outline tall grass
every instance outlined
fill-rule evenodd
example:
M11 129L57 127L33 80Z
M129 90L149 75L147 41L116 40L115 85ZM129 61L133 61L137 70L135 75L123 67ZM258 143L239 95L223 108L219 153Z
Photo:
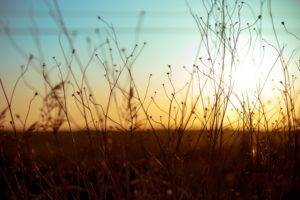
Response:
M65 23L57 1L47 5L60 31L59 42L63 61L53 57L52 63L44 63L41 56L23 54L27 61L10 94L1 80L1 89L6 101L4 110L0 112L1 138L1 175L5 186L3 197L14 199L70 199L147 199L171 199L262 198L266 199L295 197L299 192L299 116L297 104L298 92L296 76L290 73L294 53L286 57L273 20L271 1L260 1L262 7L249 23L243 23L243 10L253 11L245 1L202 1L206 14L200 13L187 2L187 7L198 29L200 39L198 53L192 66L186 66L181 70L187 74L185 83L179 87L174 77L174 66L168 65L166 75L166 82L162 84L162 88L151 94L152 73L143 87L139 86L135 78L133 67L147 44L136 44L129 50L121 48L116 29L99 15L98 22L105 25L107 38L95 46L87 63L83 63ZM262 68L266 64L265 51L276 51L276 56L271 63L267 63L267 73L262 77L254 90L239 91L234 75L236 70L240 67L242 59L256 59L255 52L260 52L260 57L252 63ZM104 73L108 94L104 99L98 100L87 75L89 69L95 62ZM33 93L26 113L20 116L12 106L16 90L21 80ZM280 100L269 103L264 99L264 92L275 68L281 68L282 79L275 84ZM30 66L37 66L43 81L44 92L37 92L40 88L32 87L25 76ZM266 5L275 38L275 45L263 38L261 21L265 16L263 11ZM40 113L32 113L31 108L37 97L42 101ZM283 29L299 43L299 37L288 30L284 22L282 22ZM19 52L24 52L13 38L7 30L7 35ZM38 120L28 126L28 119L34 114L39 116ZM75 119L70 105L75 105L79 114ZM85 124L78 127L76 122L80 117ZM58 77L51 76L52 69L57 72ZM35 40L38 46L39 37L35 35ZM62 38L66 39L67 46L63 44ZM73 67L79 66L79 74ZM5 124L9 120L10 128ZM101 34L97 28L96 34ZM42 148L36 142L43 144Z

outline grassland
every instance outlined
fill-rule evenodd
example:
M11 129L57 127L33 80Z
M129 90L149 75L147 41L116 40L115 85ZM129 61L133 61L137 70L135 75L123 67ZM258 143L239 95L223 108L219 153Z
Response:
M298 199L299 192L293 182L299 172L295 171L291 152L286 152L279 139L272 136L264 139L271 144L261 146L264 148L272 146L272 149L263 149L256 153L245 142L245 138L241 137L239 133L233 136L231 132L227 131L226 136L230 137L230 143L226 143L222 152L212 156L209 151L209 142L204 140L194 150L193 146L199 133L195 132L189 132L183 141L184 146L179 154L166 150L163 155L150 132L137 132L133 137L116 132L109 133L109 158L104 158L97 150L97 142L102 138L96 134L92 135L94 143L91 147L87 133L75 133L76 147L74 151L71 138L67 133L60 133L59 138L60 144L57 144L55 138L49 133L34 133L29 140L29 147L24 143L20 143L10 136L11 132L1 133L1 197L15 199ZM160 132L160 137L167 142L164 132ZM207 137L208 133L202 136Z
M9 90L0 78L2 98L0 117L0 192L0 199L300 199L299 106L299 92L297 75L300 69L300 64L296 50L290 55L284 51L286 47L279 39L274 23L270 1L261 1L262 9L265 2L268 9L253 16L250 22L244 23L242 14L244 9L250 9L248 4L242 1L212 1L204 5L207 12L201 15L187 3L187 7L198 29L199 35L199 48L194 64L181 68L186 75L180 82L184 85L178 85L174 66L167 65L165 79L160 88L151 88L152 73L142 86L137 83L133 68L138 58L148 43L144 42L134 45L131 50L120 48L120 42L115 27L99 15L98 20L105 28L106 39L96 44L87 63L82 62L80 53L73 42L74 38L65 25L58 3L54 0L49 9L57 14L52 16L61 32L58 39L62 56L58 58L53 56L47 64L40 56L25 53L26 64L22 66L20 74ZM234 79L235 70L242 66L241 60L246 60L267 73L252 89L240 91ZM101 69L104 88L97 89L104 92L101 98L95 95L95 87L87 75L90 65L95 65ZM14 108L15 102L21 100L16 98L21 82L31 95L26 104L26 112L20 113ZM269 17L275 40L271 42L263 38L261 21L266 15ZM26 77L30 67L35 68L42 81L40 87L31 83ZM280 71L280 79L273 81L274 89L266 87L275 69ZM22 49L10 34L5 32L18 52ZM288 30L284 21L280 25L298 43L299 38ZM270 101L264 98L265 90L273 92ZM272 63L265 52L273 52ZM39 36L33 35L38 46ZM99 29L95 29L95 34L100 34ZM259 57L254 56L257 52Z

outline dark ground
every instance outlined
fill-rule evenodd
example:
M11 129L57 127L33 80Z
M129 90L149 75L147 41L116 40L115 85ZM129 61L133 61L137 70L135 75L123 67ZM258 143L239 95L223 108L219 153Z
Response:
M0 138L1 157L0 162L1 175L0 186L0 199L299 199L299 185L293 153L289 151L277 137L261 137L259 149L255 150L251 149L241 134L232 135L229 130L225 135L224 145L221 150L217 150L212 153L207 135L203 134L199 144L194 148L199 132L188 132L184 138L179 152L174 152L174 141L170 140L168 149L167 133L158 132L163 148L162 152L152 134L145 131L131 135L114 132L109 135L106 158L101 152L102 136L91 133L90 139L87 133L75 133L75 147L72 142L72 137L67 133L59 133L56 138L50 133L34 133L22 140L11 137L12 133L2 132Z

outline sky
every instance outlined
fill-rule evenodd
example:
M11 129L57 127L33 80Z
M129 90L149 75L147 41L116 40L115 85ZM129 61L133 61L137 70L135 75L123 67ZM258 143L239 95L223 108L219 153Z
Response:
M192 64L195 56L199 41L199 35L195 22L191 16L185 0L108 0L93 0L85 1L65 0L58 3L67 27L71 30L76 30L78 34L75 38L75 46L84 63L88 62L93 44L99 43L99 39L95 33L97 27L103 32L105 25L96 18L100 16L115 27L122 48L132 49L136 43L140 45L147 41L146 47L138 59L134 67L134 72L140 85L145 85L145 81L150 73L154 75L154 89L164 82L168 64L179 67ZM52 17L47 4L53 5L53 1L27 0L0 0L0 18L1 22L0 31L0 77L6 87L8 92L12 90L12 86L20 72L20 66L26 64L26 60L13 46L8 38L4 33L4 27L9 27L11 31L11 36L26 54L42 55L44 60L47 64L52 62L52 57L62 58L58 40L59 34L57 26ZM288 44L289 51L299 47L299 40L294 40L293 36L286 33L280 24L283 20L290 31L300 36L300 11L300 0L272 0L272 6L275 24L282 45ZM15 105L17 111L24 112L24 107L22 99L30 99L31 93L21 85L18 89ZM93 85L101 84L103 80L103 72L92 66L87 74L94 81ZM263 16L263 34L269 40L273 42L272 31L268 16ZM34 85L41 86L41 77L31 68L26 78ZM42 53L38 49L30 31L33 26L39 28ZM205 12L200 0L188 0L190 7L200 15ZM259 16L259 1L246 1L254 9L254 15ZM253 19L252 13L248 12L242 17L245 21ZM0 94L0 109L4 107L3 95ZM140 21L140 33L136 35L136 28ZM90 48L87 41L92 41ZM141 12L145 13L140 19ZM176 75L180 77L180 73Z

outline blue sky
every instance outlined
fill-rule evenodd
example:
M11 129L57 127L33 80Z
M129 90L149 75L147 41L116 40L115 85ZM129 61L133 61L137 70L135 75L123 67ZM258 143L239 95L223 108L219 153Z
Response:
M101 16L116 27L128 28L130 31L119 31L118 35L124 47L131 48L135 41L134 31L137 24L139 12L143 10L146 12L142 25L142 30L139 38L140 42L147 41L149 44L145 52L149 58L156 57L158 62L153 63L157 67L168 64L173 60L177 62L181 60L180 55L185 54L186 49L193 48L198 38L195 24L188 11L185 0L154 0L150 1L144 0L110 0L108 1L100 0L78 1L70 0L58 1L66 23L69 28L79 30L80 35L77 40L80 47L83 46L87 36L94 38L93 30L98 27L104 27L96 18L97 14ZM40 29L50 28L55 30L57 27L49 15L47 6L45 1L35 0L0 0L0 19L10 27L15 28L27 29L32 26L32 22L28 16L30 12L33 13L35 21ZM280 25L280 21L286 21L290 30L297 34L300 33L299 23L300 13L298 10L300 6L299 0L273 0L273 9L276 22ZM9 42L5 36L1 33L0 38L0 59L9 63L9 66L1 66L1 74L16 69L12 66L24 62L10 46ZM51 58L57 51L58 46L57 38L57 34L43 35L41 39L43 46L47 46L45 50ZM29 52L36 52L31 35L15 35L15 40L19 42ZM190 5L201 14L203 10L198 0L190 0ZM245 1L252 4L255 11L258 11L259 5L258 1ZM266 33L270 31L270 27L269 23L265 23ZM148 29L155 28L154 32L149 32ZM181 65L182 63L171 63ZM14 62L19 60L19 63ZM13 57L13 59L8 58Z
M193 19L189 13L185 0L92 0L86 1L64 0L58 2L66 24L68 28L78 30L79 35L75 39L75 43L77 51L81 56L83 62L87 62L90 55L88 50L87 37L91 38L92 44L99 43L99 39L94 32L95 28L103 29L103 23L99 22L96 16L101 16L116 27L117 32L121 46L127 49L131 49L135 43L135 29L137 25L139 13L145 11L138 42L141 45L144 41L148 44L137 61L135 68L138 83L144 83L150 73L154 73L154 84L160 85L164 78L168 63L169 64L180 67L183 65L191 65L194 59L199 40L199 35ZM55 30L50 35L47 31L41 33L41 44L46 63L51 65L53 55L61 59L61 53L58 38L57 26L53 20L49 15L49 11L45 1L37 0L0 0L0 18L1 22L0 31L0 77L8 88L12 85L20 71L20 65L25 64L26 60L16 52L8 39L3 32L3 24L8 26L17 33L12 35L17 44L27 53L40 54L31 35L25 33L33 26L33 22L29 16L29 12L33 14L34 21L39 29L44 30ZM294 40L291 35L286 34L279 22L285 21L288 28L299 37L300 33L300 28L299 24L300 18L300 0L273 0L272 6L276 28L278 31L282 44L287 44L290 49L299 48L299 40ZM266 38L272 41L271 30L268 15L263 15L263 31ZM191 6L199 15L204 14L204 9L201 5L201 0L188 0ZM259 14L259 0L251 1L244 0L253 8L255 16ZM93 79L99 80L101 73L98 69L92 67L89 72L89 76ZM28 73L28 79L34 84L40 84L42 78L33 73ZM246 21L254 17L250 12L245 12L242 20ZM31 95L23 95L25 99ZM51 0L47 1L53 5ZM4 97L0 96L0 100Z
M189 13L186 5L185 0L117 0L95 0L83 1L66 0L62 1L58 1L66 23L69 28L79 30L79 35L76 40L79 50L83 53L86 49L86 38L90 37L93 41L97 40L93 31L95 28L104 26L97 20L97 15L101 16L116 27L121 44L125 47L129 49L135 44L135 28L137 24L140 11L144 10L146 13L142 25L141 33L139 37L139 42L147 41L148 45L141 58L143 65L137 68L144 72L146 68L151 73L156 72L161 73L161 69L168 64L179 65L190 64L193 53L197 47L197 43L199 39L195 23ZM53 20L49 15L48 8L45 1L35 0L0 0L0 17L1 21L13 29L16 28L27 29L32 26L32 21L29 16L29 13L33 13L35 22L40 29L46 28L57 29L57 27ZM279 29L284 42L290 40L290 36L286 36L280 26L280 21L285 21L290 30L297 34L300 34L300 29L299 24L300 14L299 10L300 6L300 0L272 0L273 8L276 25ZM0 76L4 79L13 80L10 78L6 78L14 75L20 66L25 60L12 48L10 43L6 36L1 31L0 38L0 48L1 72ZM50 58L58 53L59 46L58 41L58 33L48 35L41 33L41 42L47 58ZM37 54L38 51L34 44L32 37L28 34L13 35L18 44L23 47L26 52ZM199 0L189 0L191 7L201 15L204 9ZM264 19L265 34L268 35L271 29L268 19ZM256 13L259 8L259 0L255 1L245 1L251 4ZM128 28L129 32L118 31L119 27ZM245 13L244 19L250 18L249 13ZM153 32L147 30L155 28ZM292 41L290 45L296 44ZM53 1L47 1L51 4Z

